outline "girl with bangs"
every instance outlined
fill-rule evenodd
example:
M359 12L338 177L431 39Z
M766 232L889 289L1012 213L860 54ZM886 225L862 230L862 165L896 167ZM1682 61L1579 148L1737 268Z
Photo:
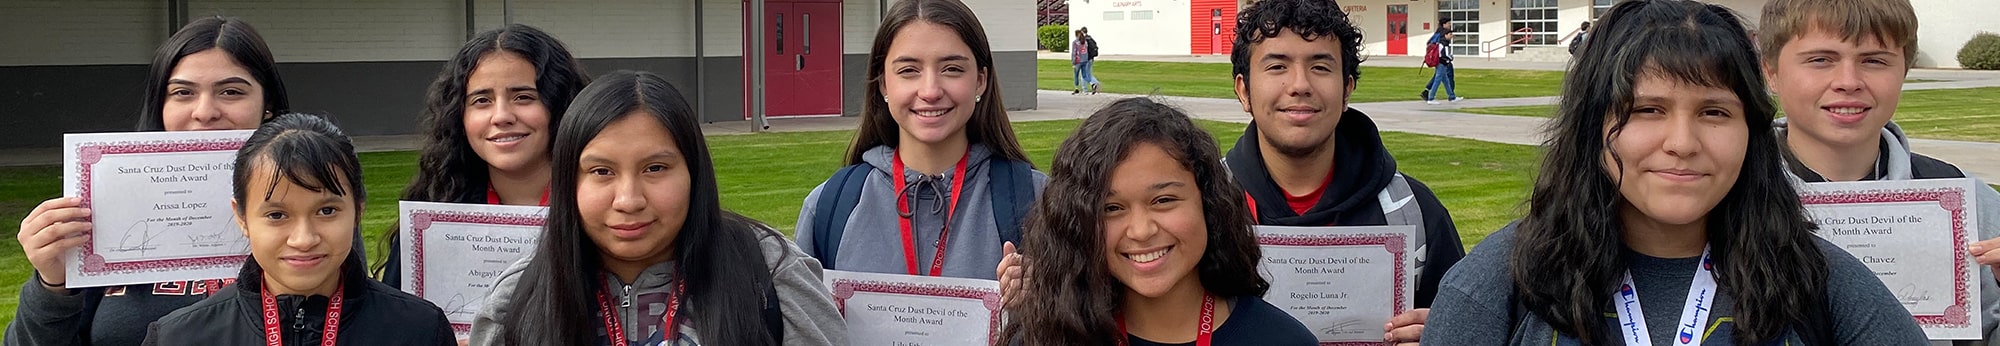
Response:
M1612 8L1582 46L1568 73L1556 118L1550 123L1541 164L1523 219L1491 235L1445 276L1421 340L1427 344L1454 345L1690 345L1922 345L1926 339L1911 317L1868 268L1843 250L1819 238L1781 164L1780 146L1771 134L1774 109L1754 48L1738 15L1721 6L1692 1L1642 0L1623 2Z

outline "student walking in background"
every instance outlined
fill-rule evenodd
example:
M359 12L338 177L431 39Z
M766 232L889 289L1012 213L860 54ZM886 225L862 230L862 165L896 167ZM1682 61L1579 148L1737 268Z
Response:
M1453 63L1454 59L1450 47L1453 34L1449 26L1449 22L1444 22L1429 41L1427 50L1437 52L1435 60L1425 62L1435 68L1433 77L1422 94L1426 103L1434 105L1441 104L1436 99L1438 86L1442 85L1446 92L1447 100L1454 102L1464 100L1455 94L1455 71Z

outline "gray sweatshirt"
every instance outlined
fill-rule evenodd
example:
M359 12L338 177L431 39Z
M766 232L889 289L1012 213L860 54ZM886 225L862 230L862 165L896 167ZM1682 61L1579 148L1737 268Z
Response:
M1933 178L1965 177L1974 179L1978 206L1978 219L1981 220L1976 241L2000 237L2000 193L1990 188L1977 178L1962 173L1955 167L1941 161L1911 151L1909 140L1893 120L1882 129L1881 151L1877 158L1879 174L1863 180L1907 180ZM1978 270L1981 287L1981 311L1985 313L1983 329L1984 341L2000 340L2000 287L1991 270ZM1787 176L1795 183L1828 181L1808 167L1805 167L1787 152ZM1788 119L1781 118L1774 121L1774 131L1781 144L1785 141L1788 129ZM1970 341L1957 341L1956 345L1980 345L1986 343ZM1952 343L1940 341L1933 344L1943 345Z
M874 168L869 174L841 237L838 253L841 258L831 260L838 270L880 273L908 274L897 208L897 193L890 174L894 150L886 146L878 146L864 153L863 160ZM1002 243L993 211L993 192L989 187L989 159L996 159L984 145L973 143L968 152L966 176L971 180L965 182L958 206L953 213L942 276L996 280L994 269L1001 259ZM960 178L946 171L944 178L933 183L917 183L924 179L919 171L905 169L903 173L910 187L913 218L912 227L919 268L926 276L934 258L950 190L961 187ZM806 197L795 233L798 245L817 259L823 254L812 253L816 241L811 221L817 212L815 203L826 186L824 182ZM1037 171L1032 174L1035 191L1039 192L1047 184L1047 175Z
M1514 240L1515 224L1492 234L1445 275L1423 331L1422 344L1430 345L1579 345L1574 336L1559 335L1545 322L1515 305L1513 281L1508 263ZM1881 282L1861 263L1843 250L1823 240L1816 239L1817 246L1825 255L1829 272L1827 291L1831 325L1836 344L1858 346L1895 345L1923 345L1925 337L1921 329ZM1630 270L1654 345L1667 345L1682 310L1698 258L1675 259L1653 258L1628 251ZM1703 340L1702 345L1733 345L1733 297L1725 293L1716 296L1705 330L1713 331ZM1609 334L1617 330L1617 316L1608 311L1602 329ZM1795 329L1783 338L1789 346L1803 344Z
M761 236L759 242L766 262L771 271L784 323L784 345L847 345L846 324L822 281L822 271L818 261L805 255L791 242L778 235ZM628 294L610 299L631 302L628 307L617 309L626 339L636 345L643 345L662 325L675 263L668 261L648 267L629 287ZM469 345L501 345L500 338L510 326L500 324L513 312L507 309L522 274L534 256L530 255L516 262L503 272L473 323ZM701 344L699 333L690 324L682 323L676 328L682 342ZM611 288L628 286L612 276L606 283Z

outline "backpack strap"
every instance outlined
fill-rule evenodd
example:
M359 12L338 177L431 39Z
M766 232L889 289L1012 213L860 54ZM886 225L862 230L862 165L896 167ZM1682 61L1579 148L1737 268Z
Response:
M844 167L836 172L825 184L815 204L815 212L812 222L814 241L813 247L824 269L834 269L842 234L859 200L868 175L872 170L872 166L864 164L857 164Z
M992 206L998 231L1003 242L1014 242L1017 246L1021 244L1022 236L1021 220L1036 198L1031 170L1025 164L1002 158L989 159L989 189L993 194L993 202Z
M1426 223L1421 207L1415 198L1414 191L1408 179L1401 172L1396 172L1392 177L1391 182L1378 193L1378 202L1384 214L1386 225L1411 225L1416 229L1411 240L1416 246L1414 258L1416 262L1415 268L1417 273L1422 273L1425 268L1428 247Z

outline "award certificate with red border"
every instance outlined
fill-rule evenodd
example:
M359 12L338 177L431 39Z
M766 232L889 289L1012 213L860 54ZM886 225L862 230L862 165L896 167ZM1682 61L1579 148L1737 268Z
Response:
M1931 340L1981 339L1982 318L1977 271L1984 270L1968 252L1969 243L1977 241L1978 225L1975 189L1988 188L1963 178L1895 181L1808 183L1801 188L1801 200L1808 210L1810 218L1819 225L1818 235L1849 253L1873 271L1902 305L1909 310Z
M441 309L460 338L468 337L471 323L502 272L515 262L533 252L546 219L548 207L442 203L400 201L399 208L403 231L397 233L404 252L394 255L401 256L402 290L434 303Z
M248 256L249 247L231 208L234 156L252 132L248 130L64 134L63 139L63 196L82 198L82 207L91 209L91 240L63 256L67 275L65 286L75 288L235 277Z
M1322 346L1382 345L1383 326L1395 315L1412 309L1417 271L1415 261L1414 226L1299 227L1258 225L1254 227L1263 255L1258 271L1272 284L1264 299L1285 311L1313 331Z
M998 281L990 280L825 270L823 278L846 322L850 343L854 345L989 345L998 343L1002 319Z

